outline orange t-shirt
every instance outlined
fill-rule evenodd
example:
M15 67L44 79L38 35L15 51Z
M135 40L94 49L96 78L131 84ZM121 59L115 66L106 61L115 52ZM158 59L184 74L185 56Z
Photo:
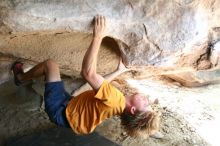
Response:
M125 107L125 98L123 94L117 89L105 80L96 94L93 90L87 91L86 91L75 97L70 100L67 106L66 111L66 116L71 128L72 128L75 133L80 134L87 134L92 132L96 127L99 124L106 119L111 117L115 115L120 115L123 111Z

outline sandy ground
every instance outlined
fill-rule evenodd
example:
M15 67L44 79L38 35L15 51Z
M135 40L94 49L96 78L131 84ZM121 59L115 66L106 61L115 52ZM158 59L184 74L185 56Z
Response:
M218 124L220 120L220 97L218 92L220 84L206 86L204 87L188 89L188 88L178 86L166 81L167 80L161 81L155 78L150 78L142 80L126 79L124 81L123 76L119 83L119 87L123 92L128 93L137 90L146 94L152 99L158 98L159 100L158 110L162 113L161 120L161 127L160 131L166 136L162 139L158 139L139 137L135 138L129 137L120 125L120 121L119 117L114 117L105 121L101 125L96 128L96 131L107 138L123 146L141 146L145 145L156 146L219 146L220 141L217 137L217 133L220 129ZM3 145L6 140L12 137L22 135L28 135L28 134L44 130L56 126L50 122L47 115L44 111L42 92L43 92L43 83L38 81L25 85L27 86L18 87L14 86L13 82L10 81L0 85L0 132L0 145ZM65 85L70 93L72 89L72 80L68 79L65 79Z

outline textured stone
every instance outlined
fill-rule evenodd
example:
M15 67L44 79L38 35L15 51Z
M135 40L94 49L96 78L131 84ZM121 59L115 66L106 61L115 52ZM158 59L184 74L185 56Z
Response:
M46 130L42 132L35 133L31 135L20 137L11 138L11 139L7 141L7 145L10 146L22 146L26 145L39 146L46 146L50 145L57 146L63 145L68 146L104 146L102 145L109 146L119 146L119 145L109 140L95 132L88 135L78 135L74 134L70 128L64 128L58 127L60 128L55 128Z
M7 54L37 62L45 60L47 58L53 58L59 63L62 70L65 74L77 76L80 70L82 58L86 48L91 40L90 34L92 33L92 21L95 15L99 14L106 15L108 22L108 28L107 35L111 40L107 48L116 48L109 52L103 44L103 52L100 52L99 67L98 65L99 72L103 74L113 70L116 66L117 59L116 50L120 51L126 64L135 66L140 65L150 65L158 67L167 67L181 70L182 67L186 67L193 68L197 70L206 70L218 66L220 31L220 2L217 0L173 0L175 1L153 0L130 0L126 1L122 0L106 0L100 1L96 0L88 1L69 0L63 1L37 0L2 0L0 3L0 53ZM116 42L117 44L111 47Z
M0 84L1 84L9 80L12 76L11 77L10 67L12 63L14 60L12 58L0 56Z
M17 35L14 37L9 37L11 36L4 37L4 41L0 43L2 47L0 50L5 54L9 54L19 58L23 58L26 60L33 61L35 64L43 61L49 58L51 58L57 62L60 66L61 73L71 76L75 77L79 77L82 63L83 57L88 47L91 40L91 35L78 33L72 33L64 32L62 33L39 34L37 35L32 34L26 35ZM117 44L111 39L105 38L100 49L98 60L98 65L97 65L99 73L104 74L108 73L114 70L117 66L118 61L119 57L118 56L119 52L115 49L118 49Z
M213 47L212 56L211 54L211 59L210 59L213 65L215 66L219 66L220 64L220 42L216 43Z
M47 0L41 1L34 0L30 1L17 0L15 1L2 1L1 5L4 9L1 10L4 15L2 20L3 24L11 29L12 33L20 32L24 32L56 30L58 29L88 33L91 33L91 24L93 17L97 14L102 14L106 16L108 20L108 36L112 37L119 42L121 51L129 64L136 64L145 65L149 64L154 65L164 65L169 62L168 58L172 56L176 53L182 52L196 43L208 40L209 30L213 28L219 28L219 22L219 2L214 0L207 0L203 1L193 0L186 0L164 1L160 0L154 1L147 1L143 0L135 1L117 1L105 0L101 2L97 0L89 1L79 1L75 0L59 1L51 1Z
M206 85L212 83L212 84L216 83L220 83L220 69L218 68L213 68L215 69L207 70L209 71L205 70L196 71L188 70L180 72L173 72L164 74L164 76L166 76L176 81L177 81L183 85L189 87L196 87Z

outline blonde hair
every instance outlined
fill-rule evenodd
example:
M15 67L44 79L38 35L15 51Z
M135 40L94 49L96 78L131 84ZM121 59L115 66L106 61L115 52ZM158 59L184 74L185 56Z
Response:
M158 114L154 112L150 111L144 112L137 111L135 114L131 114L131 113L125 110L120 117L121 119L121 123L124 128L128 134L128 135L133 136L139 136L143 134L143 135L148 136L154 131L160 130L159 129L160 119Z

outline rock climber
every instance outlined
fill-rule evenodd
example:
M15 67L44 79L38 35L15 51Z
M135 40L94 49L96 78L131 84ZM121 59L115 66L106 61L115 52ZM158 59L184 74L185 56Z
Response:
M12 69L14 76L15 85L21 85L26 81L30 80L37 77L44 76L46 81L45 86L44 98L45 104L45 110L48 115L50 120L59 126L67 127L71 128L77 134L88 134L94 131L97 126L105 120L116 115L120 116L122 126L124 127L128 134L132 136L142 134L151 135L155 134L159 127L159 118L157 114L152 111L148 98L145 98L142 94L136 93L132 95L126 96L110 83L114 78L124 72L129 70L123 63L121 59L119 63L117 69L113 72L105 76L104 77L97 73L97 59L100 46L102 41L106 34L106 17L97 14L94 19L93 37L91 43L86 52L83 59L81 73L82 77L87 81L92 88L92 90L85 91L75 97L71 96L66 91L60 75L59 66L54 60L50 59L38 64L28 71L24 72L22 62L16 62L12 65Z

